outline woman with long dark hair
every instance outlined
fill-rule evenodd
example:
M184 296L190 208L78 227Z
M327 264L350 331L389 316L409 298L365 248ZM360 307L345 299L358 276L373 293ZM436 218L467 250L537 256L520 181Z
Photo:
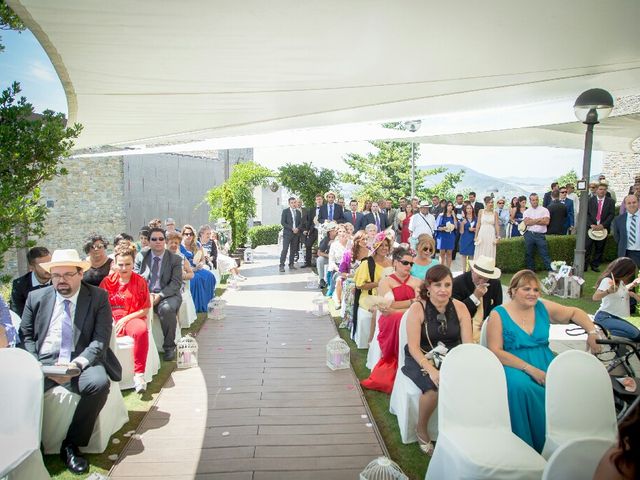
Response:
M527 207L526 208L527 196L519 196L517 200L517 205L512 206L510 214L511 230L511 237L516 237L522 235L518 228L519 224L523 221L523 215Z
M475 250L475 243L474 245L477 221L475 213L475 210L472 205L468 204L463 207L464 216L459 223L460 238L459 243L459 253L461 257L464 272L467 272L470 268L468 261L469 259L473 259Z

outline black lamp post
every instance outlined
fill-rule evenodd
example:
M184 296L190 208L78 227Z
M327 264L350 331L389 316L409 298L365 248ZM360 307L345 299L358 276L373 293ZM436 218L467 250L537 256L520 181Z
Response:
M415 198L415 144L412 140L411 147L411 198ZM414 133L420 128L421 124L421 120L415 120L411 121L404 122L404 127L411 132Z
M588 185L590 177L591 158L594 126L610 115L614 105L614 100L610 93L603 89L595 88L584 92L575 100L574 109L577 118L587 125L584 150L582 178L584 187L580 192L579 205L580 205L578 217L576 224L576 247L574 255L574 267L577 276L583 277L585 265L585 248L587 232Z

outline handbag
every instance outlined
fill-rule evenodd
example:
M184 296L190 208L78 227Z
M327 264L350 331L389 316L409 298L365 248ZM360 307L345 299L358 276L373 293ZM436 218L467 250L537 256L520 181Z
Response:
M440 369L442 362L444 358L448 352L448 348L444 344L443 342L439 341L435 347L434 347L428 331L428 327L425 323L425 331L431 350L428 352L422 349L422 353L424 354L426 359L431 362L434 367L438 370ZM423 370L423 376L428 374Z

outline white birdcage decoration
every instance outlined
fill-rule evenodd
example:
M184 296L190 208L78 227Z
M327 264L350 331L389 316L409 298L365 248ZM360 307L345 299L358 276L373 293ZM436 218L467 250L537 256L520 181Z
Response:
M207 308L207 315L208 319L215 320L220 320L224 318L224 306L225 302L220 298L214 298L209 301Z
M359 475L359 480L408 480L408 477L402 471L398 465L387 457L381 456L369 463Z
M232 289L237 290L239 289L239 285L237 280L234 275L228 278L228 288Z
M309 274L307 277L306 289L313 289L315 290L318 289L319 281L318 276L314 274Z
M179 340L177 344L177 368L189 368L198 366L198 345L194 337L190 335L186 335Z
M332 370L350 369L350 349L347 343L338 336L337 336L328 342L326 349L326 365Z
M246 263L253 263L253 251L250 243L245 244L245 249L243 255L243 261Z
M312 312L314 315L319 317L327 314L328 310L327 306L328 302L327 298L324 295L320 294L314 298L312 302L315 306L315 308Z

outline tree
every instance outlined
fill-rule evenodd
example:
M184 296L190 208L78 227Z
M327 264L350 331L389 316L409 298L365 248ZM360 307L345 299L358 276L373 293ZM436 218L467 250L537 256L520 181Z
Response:
M561 176L556 180L560 186L564 186L570 183L574 185L575 186L578 179L577 173L576 173L574 169L571 169L570 171Z
M315 205L315 195L319 193L323 194L327 191L335 188L338 183L338 176L334 170L325 168L316 168L311 163L305 162L301 164L294 164L288 163L278 169L278 177L282 185L294 194L300 196L305 206L309 207Z
M26 28L20 19L6 4L4 0L0 0L0 30L5 30L22 31ZM2 38L0 35L0 53L5 49L4 45L2 43Z
M355 194L360 198L375 200L386 198L396 199L410 196L411 178L411 143L395 141L373 141L372 144L379 150L375 153L369 153L365 155L350 153L343 159L349 168L349 172L343 173L341 179L345 182L360 185ZM421 170L416 168L415 175L415 195L425 200L435 194L441 197L450 197L455 187L461 180L464 174L464 169L456 173L448 172L443 166L431 169ZM447 172L442 181L432 186L425 185L427 177ZM415 152L416 160L419 156L419 146L415 145Z
M254 188L259 185L266 185L267 178L274 175L271 170L254 162L247 162L235 165L228 179L222 184L208 191L206 198L210 206L210 216L211 220L222 217L229 221L232 232L232 250L245 244L247 240L248 220L256 214L256 204L254 196Z

